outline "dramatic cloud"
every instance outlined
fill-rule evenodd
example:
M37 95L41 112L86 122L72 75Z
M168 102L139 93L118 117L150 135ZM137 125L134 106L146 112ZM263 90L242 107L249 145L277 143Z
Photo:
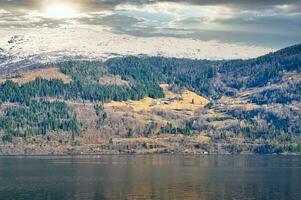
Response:
M162 0L160 1L152 0L65 0L0 0L0 27L31 28L48 27L52 28L59 27L65 27L98 26L112 31L116 33L121 33L134 36L145 37L161 37L166 36L170 37L209 40L216 40L221 42L254 44L256 45L274 47L281 47L301 42L301 0L271 0L267 1L257 0L187 0L183 1L177 0Z

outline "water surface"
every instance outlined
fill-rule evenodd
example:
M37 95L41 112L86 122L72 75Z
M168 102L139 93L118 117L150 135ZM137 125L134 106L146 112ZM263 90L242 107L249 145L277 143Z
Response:
M41 199L67 200L80 199L199 199L203 200L230 199L270 199L274 200L287 199L301 200L301 157L295 156L190 156L168 155L151 155L147 156L114 156L46 157L0 157L0 199L26 199L30 200Z

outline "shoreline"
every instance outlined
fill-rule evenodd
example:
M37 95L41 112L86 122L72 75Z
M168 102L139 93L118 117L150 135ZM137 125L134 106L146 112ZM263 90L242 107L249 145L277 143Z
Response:
M147 156L151 156L156 155L156 156L160 155L177 156L301 156L301 153L291 153L271 154L258 154L250 152L251 153L243 153L237 154L223 153L225 154L217 153L202 154L200 153L182 153L178 152L180 153L107 153L87 154L67 154L69 153L63 154L0 154L0 158L7 157L79 157L84 156L82 157L97 156Z

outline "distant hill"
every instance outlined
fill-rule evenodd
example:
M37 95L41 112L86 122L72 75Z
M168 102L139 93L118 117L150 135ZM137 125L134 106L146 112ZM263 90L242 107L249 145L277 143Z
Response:
M250 87L263 86L268 83L272 83L279 82L282 76L285 71L295 71L298 73L300 72L301 54L301 45L296 45L278 51L274 53L271 53L261 57L255 59L245 60L241 60L229 61L223 64L218 70L223 74L224 74L223 79L228 86L236 88Z
M59 143L62 153L83 151L87 153L94 153L114 152L158 152L182 152L187 150L200 153L206 151L216 153L221 149L225 152L234 153L248 152L259 153L289 153L301 152L301 45L296 45L254 59L221 61L199 60L143 56L139 57L131 56L113 58L104 62L98 61L72 60L25 68L17 73L13 72L8 75L2 75L0 89L0 136L3 142L1 152L16 153L14 149L7 150L10 143L19 143L17 138L27 141L32 138L40 137L43 144L50 146L46 153L50 151L51 144L49 138ZM182 142L173 140L172 136L183 137ZM94 149L86 147L91 144L96 145ZM114 144L114 140L122 141L119 145ZM198 103L199 99L204 99L205 103ZM66 141L62 142L62 133ZM202 141L196 138L207 138Z

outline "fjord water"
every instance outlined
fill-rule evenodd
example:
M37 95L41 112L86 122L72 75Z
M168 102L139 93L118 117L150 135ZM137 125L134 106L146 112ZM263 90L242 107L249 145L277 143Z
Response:
M0 199L53 199L57 200L82 199L201 199L205 200L226 199L271 199L275 200L286 199L301 199L301 157L295 156L193 156L168 155L150 155L146 156L88 156L66 157L0 157Z

